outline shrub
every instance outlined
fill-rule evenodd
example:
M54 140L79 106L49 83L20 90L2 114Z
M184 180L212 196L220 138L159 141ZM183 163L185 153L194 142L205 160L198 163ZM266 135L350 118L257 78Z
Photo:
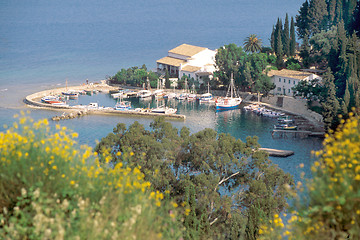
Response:
M262 239L274 239L278 237L285 236L289 239L360 239L360 132L359 117L354 117L351 112L349 120L342 120L342 124L335 133L331 133L324 141L324 149L315 153L319 160L314 162L311 168L314 176L307 184L308 194L304 197L296 197L295 211L294 211L286 224L280 224L279 216L276 216L271 222L264 225L260 231L263 234Z
M22 114L17 122L5 132L0 132L0 239L161 239L175 239L180 238L181 234L177 219L178 213L162 193L151 191L149 182L144 181L144 176L138 168L123 167L121 162L111 168L108 163L112 158L107 155L97 156L89 146L79 146L75 140L77 134L57 125L55 130L51 131L46 119L35 122ZM124 153L124 158L131 159L133 153ZM99 158L103 158L105 163L100 163Z

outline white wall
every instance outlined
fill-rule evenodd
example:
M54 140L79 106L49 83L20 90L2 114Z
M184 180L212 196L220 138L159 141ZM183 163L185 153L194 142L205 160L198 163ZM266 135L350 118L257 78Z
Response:
M302 80L297 79L293 78L280 76L274 75L271 79L271 81L276 85L275 89L271 92L275 95L282 95L293 96L294 94L293 90L291 89L294 87L301 81L309 81L316 78L320 78L321 79L320 77L314 74L312 74L307 77L306 77Z

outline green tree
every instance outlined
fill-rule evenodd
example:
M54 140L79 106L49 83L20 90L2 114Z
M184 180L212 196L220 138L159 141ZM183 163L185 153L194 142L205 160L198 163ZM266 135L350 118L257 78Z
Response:
M262 43L261 39L258 38L255 34L251 34L250 36L245 39L244 44L244 49L246 52L250 52L254 53L255 52L259 52L261 49L261 43Z
M184 235L185 239L232 239L236 238L245 239L255 239L258 233L259 215L254 219L252 211L261 212L264 220L287 207L285 184L292 184L292 178L268 160L268 154L258 150L259 146L256 137L248 137L245 142L238 140L227 134L217 134L213 129L207 129L191 135L188 129L184 127L179 131L162 118L158 118L150 124L151 130L147 130L136 122L126 130L123 124L118 125L111 134L101 140L95 150L100 152L110 149L115 161L120 161L126 166L139 166L145 175L145 179L151 182L153 187L162 192L170 192L171 199L179 204L183 203L188 206L189 210L183 217L183 223L186 228ZM134 153L131 162L122 158L123 154L117 154L129 150ZM246 229L253 229L247 232Z
M165 88L169 89L171 87L171 83L169 77L170 79L170 76L168 71L166 68L165 75Z
M303 66L307 68L308 68L311 62L310 57L310 49L309 40L307 36L305 36L303 40L303 44L301 46L300 55L302 59Z
M307 0L302 4L299 11L299 15L296 15L296 21L295 25L297 28L297 32L299 37L302 39L307 35L309 35L310 30L309 25L309 4Z
M327 30L328 14L326 1L324 0L310 0L308 15L310 36L314 34L318 33L322 30Z
M238 47L235 43L234 45L233 43L219 48L215 57L215 65L217 69L214 74L217 78L218 77L220 82L224 85L228 85L230 81L230 77L232 72L234 75L234 79L235 83L241 81L239 80L240 76L239 77L238 69L243 66L245 57L246 57L246 54L240 46Z
M324 100L322 103L322 106L324 110L322 114L323 116L323 122L324 120L326 130L333 129L335 129L339 122L339 120L337 116L340 109L340 105L338 100L336 96L336 91L334 81L335 83L334 77L330 69L329 68L323 77L324 85L325 91L326 89Z
M286 14L284 25L284 28L282 34L282 41L284 54L288 57L290 56L290 36L289 23L288 14Z
M290 32L290 37L289 50L290 56L295 56L296 46L296 42L295 29L295 25L293 17L291 17Z
M280 219L276 216L272 223L262 227L260 231L263 234L259 240L272 239L281 239L281 237L288 239L360 239L360 212L359 195L360 187L359 183L360 179L360 166L359 164L360 154L358 150L360 145L360 119L355 117L350 117L350 119L340 126L335 133L331 134L325 139L323 150L315 152L316 160L311 168L313 177L307 181L306 187L299 187L300 192L295 194L294 203L294 210L288 221L283 224L279 224ZM306 190L306 194L301 193Z

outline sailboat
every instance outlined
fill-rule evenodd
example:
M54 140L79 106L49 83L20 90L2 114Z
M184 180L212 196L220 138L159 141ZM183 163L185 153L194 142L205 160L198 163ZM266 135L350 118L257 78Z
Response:
M153 96L156 98L160 98L164 96L164 90L162 88L162 83L161 85L159 78L157 81L157 89L153 92Z
M209 88L209 81L208 83L208 92L201 95L200 98L199 103L215 103L214 98L213 100L213 95L210 93Z
M151 108L151 112L155 113L170 114L175 114L177 111L177 109L168 107L164 105L158 106L158 99L156 99L157 107L152 109Z
M119 99L116 104L114 108L116 110L130 110L131 108L131 102L129 101L122 101L122 96L120 96Z
M237 96L235 89L233 77L233 74L231 74L231 79L228 90L226 96L227 97L221 98L216 100L216 110L227 110L234 109L238 108L242 101L241 97Z
M190 101L195 101L197 96L196 93L195 89L195 85L193 83L192 88L192 89L189 95L188 96L187 100Z
M147 89L140 90L137 94L137 98L138 97L141 99L148 98L152 96L152 93L150 89L151 89L149 80L147 77Z
M77 99L79 95L79 92L74 90L68 90L67 87L67 78L66 81L66 91L61 93L63 94L62 95L70 97L68 98L70 99Z
M187 79L185 79L185 85L184 83L185 87L185 88L183 92L184 93L179 94L181 95L176 96L176 99L179 100L186 100L189 94L188 92L188 88Z

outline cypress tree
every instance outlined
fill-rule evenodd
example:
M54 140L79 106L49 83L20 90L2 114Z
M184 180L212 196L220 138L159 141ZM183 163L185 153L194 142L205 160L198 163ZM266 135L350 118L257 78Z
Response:
M274 25L272 31L271 35L271 39L270 40L272 51L275 52L275 30L276 32L275 27Z
M336 5L336 1L338 0L329 0L328 3L328 17L329 27L333 26L331 25L336 25L335 23L335 19Z
M342 19L343 21L343 1L341 0L337 0L336 3L335 18L335 22L333 23L339 23Z
M283 34L282 33L283 46L284 54L289 57L290 55L290 44L289 27L289 23L288 14L286 14L284 25Z
M326 91L325 96L325 100L322 104L324 111L322 112L324 124L325 124L325 129L327 130L331 129L335 129L339 122L338 118L337 117L340 106L340 105L336 97L336 93L334 81L334 77L330 69L329 67L323 77L324 84L324 87Z
M325 1L326 0L310 0L309 10L308 15L310 19L309 23L310 35L310 36L317 33L321 32L321 30L327 30L327 24L328 16L327 5Z
M282 68L283 66L283 55L282 32L282 25L281 20L277 21L279 22L277 29L276 36L276 44L275 49L277 50L276 55L277 57L276 64L278 68Z
M299 15L296 15L296 21L295 25L297 28L297 32L299 37L302 39L309 33L309 17L308 13L309 9L309 4L307 0L302 4L299 11Z
M354 31L360 38L360 1L358 1L356 6L353 12L353 13L351 21L350 27L349 27L351 35Z
M336 74L336 81L335 83L338 91L337 94L338 97L342 98L345 92L347 75L346 77L348 65L346 52L346 48L347 42L346 33L344 27L344 22L342 21L338 24L337 31L337 37L338 41L337 41L339 57L338 62L338 67Z
M303 43L301 47L300 55L303 61L304 68L305 67L309 67L310 61L310 51L309 40L308 35L305 35L303 39Z
M290 33L290 45L289 43L290 56L295 56L296 41L295 32L294 20L292 16L291 18Z
M344 19L345 27L348 31L350 34L349 30L351 29L351 26L350 26L352 22L353 13L357 5L357 0L346 0L348 1L344 1Z

